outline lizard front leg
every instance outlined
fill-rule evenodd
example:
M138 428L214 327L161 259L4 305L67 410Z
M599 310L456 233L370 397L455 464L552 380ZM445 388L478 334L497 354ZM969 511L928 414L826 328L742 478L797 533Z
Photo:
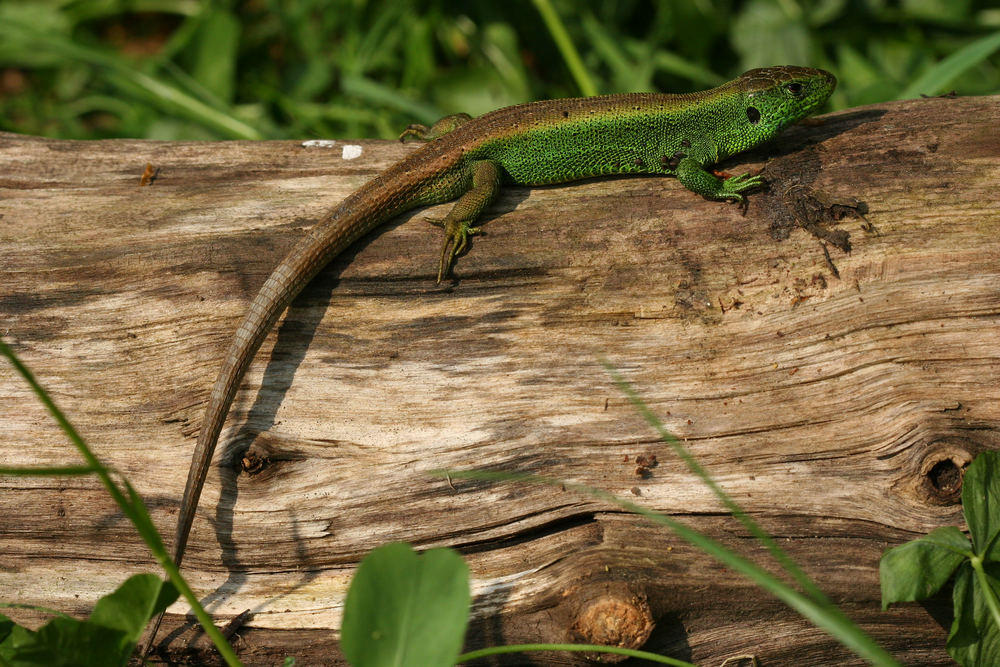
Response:
M449 272L455 257L466 249L469 236L480 233L480 228L471 226L494 200L499 192L502 169L498 163L492 160L478 160L469 164L467 168L471 171L471 187L461 195L447 215L443 220L426 219L431 223L443 228L445 233L437 280L438 285Z
M720 179L708 172L698 160L690 157L684 157L678 162L675 173L679 181L688 189L707 198L715 200L732 200L743 203L745 199L742 193L748 190L762 186L765 182L761 176L753 176L747 173L724 179Z

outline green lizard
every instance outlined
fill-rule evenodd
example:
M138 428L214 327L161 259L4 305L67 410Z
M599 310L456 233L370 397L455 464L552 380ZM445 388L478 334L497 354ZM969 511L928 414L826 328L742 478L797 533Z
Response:
M454 258L466 248L468 237L480 231L473 224L495 198L502 182L539 186L613 174L646 173L674 175L684 187L709 199L744 202L744 193L765 183L761 177L744 174L720 180L705 167L770 140L789 125L809 115L827 100L837 83L833 74L817 69L787 66L752 70L718 88L691 94L627 94L536 102L501 109L473 119L463 114L446 117L430 128L413 124L401 135L430 141L359 189L319 223L288 254L265 281L236 330L211 394L192 460L180 510L174 544L174 561L180 565L205 478L222 428L238 386L262 342L293 299L325 265L363 235L405 211L458 198L454 206L440 224L445 233L438 273L438 283L449 273Z

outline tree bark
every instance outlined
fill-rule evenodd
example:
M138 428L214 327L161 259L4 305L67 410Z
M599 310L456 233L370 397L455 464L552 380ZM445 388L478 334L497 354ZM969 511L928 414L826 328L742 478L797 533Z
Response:
M770 531L840 607L904 664L952 665L943 647L950 620L950 596L881 611L877 561L884 550L944 525L964 525L960 504L961 475L976 453L1000 447L1000 129L1000 97L916 100L848 110L788 131L779 141L722 166L733 173L762 168L771 189L751 196L748 209L700 199L666 177L615 178L542 188L505 188L449 282L434 286L441 234L421 217L442 217L445 206L400 217L338 258L299 297L257 357L232 410L195 521L182 571L220 623L248 608L254 614L235 642L247 664L273 665L289 654L304 664L339 664L338 633L344 596L355 565L372 548L393 540L460 549L472 569L474 605L467 649L502 643L610 640L609 617L634 616L627 643L705 665L753 653L766 665L864 664L789 608L671 534L609 504L557 487L445 479L427 474L436 469L485 469L538 474L597 487L673 516L774 570L765 553L646 424L601 365L605 358L744 509ZM169 543L206 398L238 319L268 274L305 230L355 188L416 147L374 140L309 146L302 142L163 143L129 140L78 142L0 134L0 330L105 462L129 478ZM52 607L81 617L130 574L158 569L144 544L94 478L0 478L0 600ZM22 381L4 363L0 368L0 465L64 465L79 458ZM214 661L178 602L160 632L162 656L195 662ZM582 664L580 655L536 654L508 659L509 664ZM4 610L29 626L44 620L36 612ZM148 162L154 176L138 185Z

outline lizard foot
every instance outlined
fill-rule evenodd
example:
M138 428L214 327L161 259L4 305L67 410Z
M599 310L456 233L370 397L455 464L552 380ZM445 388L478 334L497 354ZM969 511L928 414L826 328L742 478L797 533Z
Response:
M481 233L481 227L471 227L466 220L435 219L425 218L426 221L444 229L445 233L437 279L437 285L448 275L456 257L462 253L468 246L468 237Z
M729 199L741 203L745 203L745 198L742 193L765 185L766 181L761 176L748 173L742 174L730 177L722 181L722 187L718 194L718 199Z

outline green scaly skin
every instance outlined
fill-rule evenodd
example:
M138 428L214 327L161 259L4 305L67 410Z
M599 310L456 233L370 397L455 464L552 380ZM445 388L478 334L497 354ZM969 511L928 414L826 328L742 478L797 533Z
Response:
M360 188L311 230L280 263L264 283L238 327L211 395L192 461L180 511L174 545L174 561L180 565L198 501L220 433L238 386L263 340L296 295L330 261L360 237L403 212L416 207L459 199L444 219L434 222L446 230L437 282L447 275L455 257L466 248L468 237L480 231L472 225L495 198L503 182L525 185L554 184L603 175L636 173L673 175L688 189L709 199L744 202L744 193L765 183L761 177L744 174L720 180L705 168L773 138L787 126L809 115L828 99L837 82L829 72L804 67L773 67L753 70L713 90L683 95L631 94L535 102L501 109L473 119L463 113L442 119L431 128L413 124L400 135L431 141ZM160 619L151 631L151 646Z

